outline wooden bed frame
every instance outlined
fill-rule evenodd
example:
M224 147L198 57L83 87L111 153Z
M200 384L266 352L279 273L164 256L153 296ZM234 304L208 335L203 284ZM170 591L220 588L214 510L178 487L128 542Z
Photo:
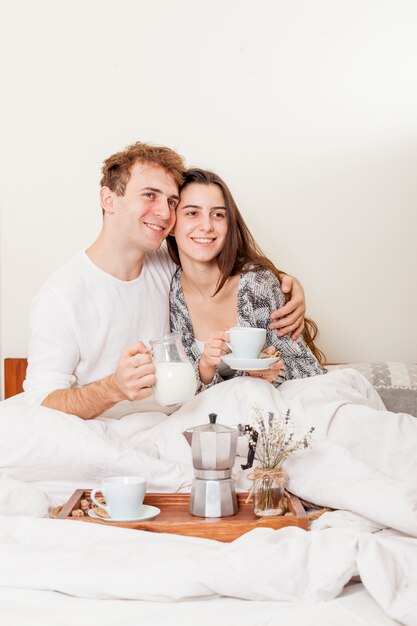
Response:
M23 383L25 379L27 366L27 358L6 358L4 361L4 379L5 399L23 392Z

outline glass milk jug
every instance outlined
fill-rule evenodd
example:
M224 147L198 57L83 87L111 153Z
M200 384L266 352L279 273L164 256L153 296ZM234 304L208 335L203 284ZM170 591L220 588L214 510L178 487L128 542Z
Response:
M156 369L156 384L154 387L154 395L159 404L167 407L182 404L194 396L197 388L197 382L194 368L187 356L182 345L180 333L176 332L157 339L150 340L150 344L152 351L153 359Z

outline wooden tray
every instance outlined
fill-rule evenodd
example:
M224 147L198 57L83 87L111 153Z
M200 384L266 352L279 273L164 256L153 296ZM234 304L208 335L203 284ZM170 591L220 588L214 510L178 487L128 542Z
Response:
M266 518L259 518L254 514L252 501L246 503L248 493L237 494L239 509L238 513L234 516L218 518L204 518L192 516L189 512L190 494L147 493L143 503L161 508L161 513L154 519L137 522L110 522L93 519L88 516L82 517L71 517L71 511L80 508L80 499L86 499L91 503L90 496L91 490L81 490L76 490L57 516L58 519L68 519L91 523L104 524L133 529L214 539L219 541L230 542L252 529L265 527L277 529L287 526L297 526L308 531L308 519L307 514L300 501L296 496L287 493L290 515Z

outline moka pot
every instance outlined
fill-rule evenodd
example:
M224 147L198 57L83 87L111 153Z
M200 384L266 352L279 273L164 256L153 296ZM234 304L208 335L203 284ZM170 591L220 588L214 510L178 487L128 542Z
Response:
M236 515L238 508L234 482L232 476L232 470L236 454L238 431L233 428L216 423L217 415L212 412L209 416L209 423L185 430L183 434L191 447L195 477L192 484L190 503L190 513L195 516L206 517L220 517Z

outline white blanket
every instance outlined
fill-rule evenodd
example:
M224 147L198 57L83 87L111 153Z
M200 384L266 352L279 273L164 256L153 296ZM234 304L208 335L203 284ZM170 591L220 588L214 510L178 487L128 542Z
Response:
M184 428L204 422L209 412L215 411L221 424L247 423L254 401L269 412L290 408L302 431L316 427L316 443L314 448L287 462L291 491L314 502L352 512L324 515L310 534L293 527L279 531L256 530L230 544L173 536L143 533L74 522L41 519L1 518L0 526L0 586L59 590L82 597L172 600L217 594L250 599L315 601L335 597L354 573L359 573L367 589L388 614L406 624L417 624L417 540L401 534L417 537L417 513L416 466L417 420L408 416L387 413L375 391L359 373L348 369L317 377L284 383L278 391L266 382L238 379L212 388L169 417L159 414L131 415L119 421L95 420L87 422L46 409L25 410L21 399L2 403L0 410L0 468L7 476L45 490L53 501L66 499L75 487L94 487L104 475L125 473L146 475L149 490L183 490L189 488L192 472L189 447L181 433ZM395 532L371 534L379 527L392 527ZM240 485L245 486L244 475L238 475L239 458L235 471Z
M317 602L333 598L339 594L352 575L359 574L366 588L387 614L409 626L417 625L417 584L416 580L417 540L395 535L373 534L342 529L331 529L309 532L289 527L277 532L267 529L257 529L228 544L207 540L149 533L59 520L20 518L0 518L0 586L8 588L55 590L81 598L174 601L219 595L252 600L283 600L287 602Z

